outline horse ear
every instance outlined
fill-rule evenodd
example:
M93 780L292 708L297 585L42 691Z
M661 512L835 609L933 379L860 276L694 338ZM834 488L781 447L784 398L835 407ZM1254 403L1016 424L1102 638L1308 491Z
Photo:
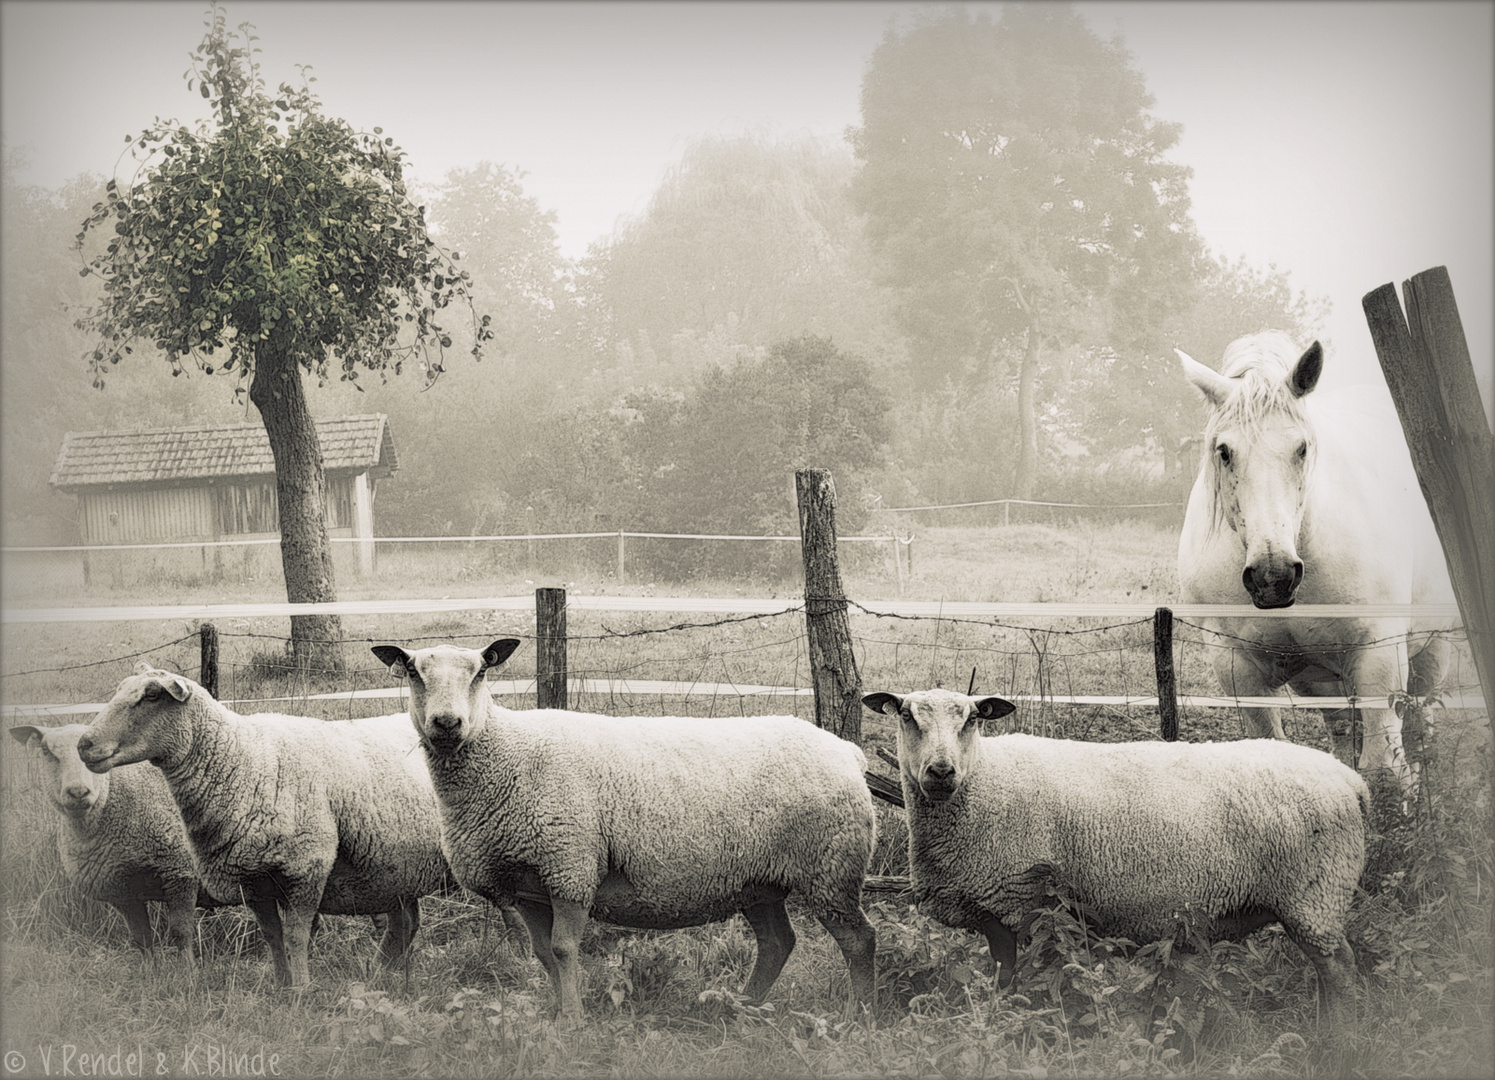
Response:
M1214 407L1219 407L1227 400L1235 386L1235 380L1221 374L1195 360L1181 350L1175 348L1175 352L1181 362L1185 376Z
M1323 361L1323 351L1320 342L1315 340L1302 355L1295 366L1289 381L1290 387L1295 397L1303 397L1314 389L1322 371Z

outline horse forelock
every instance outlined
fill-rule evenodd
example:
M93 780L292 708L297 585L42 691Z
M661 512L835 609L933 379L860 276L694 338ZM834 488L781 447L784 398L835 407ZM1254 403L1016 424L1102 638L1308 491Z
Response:
M1210 523L1211 532L1217 531L1225 521L1223 467L1215 450L1219 432L1229 430L1237 444L1251 445L1260 441L1270 421L1286 418L1305 430L1309 451L1304 474L1312 469L1316 455L1311 424L1303 407L1302 398L1292 392L1288 382L1301 354L1289 336L1279 331L1269 331L1235 340L1226 350L1221 363L1221 373L1235 380L1236 385L1227 399L1211 411L1204 433L1205 467L1211 471L1212 509Z

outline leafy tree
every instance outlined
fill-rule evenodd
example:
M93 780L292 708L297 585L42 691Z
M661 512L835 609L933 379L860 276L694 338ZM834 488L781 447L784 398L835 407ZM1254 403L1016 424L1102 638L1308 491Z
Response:
M230 34L223 9L214 7L186 78L213 106L216 130L157 121L133 142L139 173L123 187L113 179L78 236L113 225L107 249L84 268L102 281L102 299L79 324L99 339L89 358L96 384L141 340L153 342L176 371L187 365L236 374L260 413L275 458L284 573L290 602L329 601L337 597L325 521L325 485L320 448L302 383L303 371L325 383L335 361L341 380L356 380L361 368L383 374L415 359L429 380L439 374L452 339L440 321L453 301L470 301L468 276L428 237L423 210L409 199L403 177L403 152L377 128L366 134L323 114L306 77L299 88L283 84L271 95L259 74L249 24ZM292 641L299 662L338 663L341 626L336 616L293 616ZM490 334L485 319L474 331L474 357Z
M439 532L482 533L508 528L529 529L529 515L515 516L510 487L524 484L522 460L529 448L570 426L564 421L588 372L588 348L576 341L578 317L570 281L572 266L559 254L554 212L544 210L522 188L523 173L484 161L475 167L453 169L430 195L427 215L438 242L460 252L474 301L492 317L493 344L499 353L481 366L456 366L421 394L397 394L385 387L371 389L364 406L388 413L401 453L401 470L380 487L380 526L402 534ZM482 469L452 469L452 460L481 447L485 462ZM465 341L460 327L453 340Z
M98 299L97 282L79 278L77 253L72 250L78 223L104 195L104 177L84 174L54 190L19 183L16 174L21 159L11 154L3 164L3 243L0 247L0 281L5 319L0 320L0 356L4 357L0 431L6 531L10 543L76 543L75 501L52 492L48 484L64 431L242 421L242 413L220 393L207 393L211 379L174 380L166 365L137 365L113 379L107 396L90 392L87 366L59 363L61 357L79 355L93 341L74 326L74 312Z
M775 138L750 134L694 141L661 184L644 214L625 222L607 244L599 246L584 263L579 288L595 317L594 337L612 352L626 385L652 382L683 387L702 366L762 355L774 342L806 334L831 338L867 356L891 351L859 224L845 196L854 163L846 150L809 138Z
M631 512L660 530L763 534L792 533L798 527L792 488L794 470L810 466L830 469L837 477L842 525L854 529L860 521L860 493L864 476L882 464L889 402L867 361L840 352L828 339L806 336L776 343L766 357L701 371L690 394L681 396L633 395L622 443L635 471L637 500Z
M1148 115L1152 99L1119 42L1103 42L1067 5L1035 4L1006 6L997 20L956 7L922 15L906 33L891 27L871 59L862 88L862 126L849 132L861 168L851 186L853 204L867 215L869 238L899 296L899 313L926 378L981 381L1015 355L1020 434L1014 487L1020 498L1031 495L1039 461L1039 389L1046 352L1073 346L1120 346L1138 340L1187 305L1198 244L1188 217L1187 169L1164 160L1179 130Z

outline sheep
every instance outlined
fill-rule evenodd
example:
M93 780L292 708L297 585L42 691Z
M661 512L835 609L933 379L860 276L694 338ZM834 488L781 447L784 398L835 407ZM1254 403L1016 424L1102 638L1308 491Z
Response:
M410 686L411 718L419 731L442 810L442 843L452 870L462 885L496 902L517 902L537 956L555 988L562 1024L581 1022L577 950L588 916L633 928L674 929L745 916L757 939L757 957L743 993L756 1002L766 995L795 946L784 898L796 892L836 941L849 967L852 1004L874 1005L875 932L860 908L861 888L875 839L875 820L859 748L794 716L761 716L719 721L674 717L613 717L560 710L511 711L495 703L485 687L485 673L506 660L520 642L500 638L481 651L444 645L412 652L395 645L375 646L373 653Z
M13 739L38 752L44 765L47 793L65 821L56 842L67 880L85 896L114 906L124 916L133 945L149 956L154 937L146 902L164 902L168 937L189 961L194 957L195 908L222 906L201 888L183 823L161 772L145 764L122 767L111 775L96 775L78 758L77 743L87 725L73 724L51 728L26 725L9 728Z
M146 759L159 768L181 813L205 888L218 900L242 900L250 907L270 947L279 984L308 985L308 944L316 914L388 914L379 957L388 968L400 965L419 926L419 898L447 886L451 876L441 852L439 813L428 773L407 714L352 720L329 721L276 714L239 715L221 704L193 680L140 663L77 741L78 756L97 774Z
M1094 743L1011 734L988 738L978 734L976 720L1005 717L1015 706L999 697L973 697L942 689L908 694L872 693L862 698L866 708L897 718L898 757L909 826L909 857L915 900L922 912L946 924L985 934L1003 986L1010 984L1016 958L1016 928L1025 913L1041 903L1045 875L1065 882L1100 932L1144 942L1173 936L1177 914L1191 907L1209 940L1236 938L1277 921L1315 966L1325 1015L1337 1024L1352 1018L1355 965L1345 933L1346 916L1364 863L1369 792L1359 774L1323 751L1270 739L1209 743L1162 742Z

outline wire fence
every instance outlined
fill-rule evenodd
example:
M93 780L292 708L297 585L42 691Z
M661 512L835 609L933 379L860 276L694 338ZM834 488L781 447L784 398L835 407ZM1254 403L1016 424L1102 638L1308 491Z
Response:
M1021 604L893 601L849 604L854 652L864 690L906 691L940 685L999 694L1020 705L1009 727L1038 734L1106 740L1158 737L1160 697L1154 670L1156 606L1138 604ZM216 693L235 709L347 718L403 711L403 691L366 647L391 640L413 648L444 642L481 648L498 637L517 637L527 645L489 687L514 708L537 703L539 671L531 678L540 633L534 596L337 602L313 605L262 604L13 609L2 612L7 626L39 632L63 624L208 620L218 638ZM804 602L787 599L593 596L566 596L567 706L621 715L678 714L724 717L772 712L815 717ZM1269 617L1249 606L1175 605L1173 643L1184 738L1238 738L1240 708L1278 705L1297 717L1300 741L1313 741L1319 724L1305 712L1385 703L1385 697L1242 698L1220 693L1212 668L1212 655L1233 645L1198 621L1209 616ZM118 680L140 659L202 680L202 626L192 632L80 663L28 664L0 675L5 718L85 718L103 707ZM287 659L286 615L330 612L347 617L341 669L310 672ZM1484 709L1471 664L1458 662L1446 680L1442 703L1451 708ZM1363 607L1291 608L1270 617L1363 616ZM1373 610L1389 615L1454 615L1450 606L1383 605ZM868 734L891 740L873 717Z

